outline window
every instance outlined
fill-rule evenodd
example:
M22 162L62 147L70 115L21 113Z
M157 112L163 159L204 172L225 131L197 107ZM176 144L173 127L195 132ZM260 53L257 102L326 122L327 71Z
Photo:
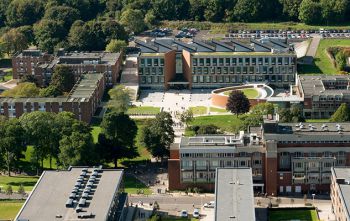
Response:
M193 66L197 66L197 60L199 59L195 58L193 60Z
M154 62L154 66L158 66L158 59L154 59L153 62Z
M217 66L217 58L213 58L213 66Z
M211 62L210 58L206 58L206 66L211 66Z
M164 66L164 59L162 57L160 60L160 66Z
M228 66L230 65L230 58L226 58L225 61L225 65Z
M298 158L303 157L303 153L299 152L295 152L294 155L295 158Z
M246 161L240 161L240 166L242 167L246 166Z

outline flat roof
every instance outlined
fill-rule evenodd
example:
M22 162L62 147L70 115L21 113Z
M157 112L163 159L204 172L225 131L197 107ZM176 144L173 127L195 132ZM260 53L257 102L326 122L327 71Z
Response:
M119 61L120 53L99 52L68 52L61 56L58 56L58 58L55 62L55 63L62 64L73 64L71 65L78 64L107 64L111 65L115 64L118 59Z
M295 141L326 142L330 141L331 143L339 141L350 142L350 123L325 123L263 123L264 139L266 140L289 141Z
M349 212L350 206L350 185L346 183L343 184L336 182L339 187L340 191L340 193L339 193L341 196L345 205L344 206L349 217L350 215L350 210ZM346 181L350 181L350 168L348 167L332 167L332 172L334 175L336 179L345 179Z
M301 86L304 93L305 97L307 97L315 95L340 95L338 96L345 95L350 95L350 90L346 89L329 89L325 87L324 82L324 81L333 82L341 82L339 81L350 83L350 77L346 75L299 75L298 80Z
M102 169L98 176L99 181L94 184L95 191L90 194L86 201L88 205L82 207L83 211L82 213L78 213L74 210L77 206L75 202L74 207L66 207L66 203L79 177L83 170L83 167L73 167L65 171L44 171L33 190L18 214L15 220L41 221L56 220L84 220L78 217L78 215L84 213L93 214L95 217L88 220L106 220L110 208L113 203L114 194L119 190L123 174L123 170L112 169L112 170ZM86 180L93 174L93 168L88 168ZM61 215L63 218L56 218L56 215ZM79 202L79 198L76 198Z
M226 221L230 220L245 221L255 221L254 196L253 191L253 187L252 172L251 168L217 168L216 172L215 195L215 221Z

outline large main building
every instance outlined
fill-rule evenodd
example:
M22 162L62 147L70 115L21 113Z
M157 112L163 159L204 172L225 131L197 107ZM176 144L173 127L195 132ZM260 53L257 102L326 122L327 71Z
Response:
M172 87L195 88L217 88L226 86L239 85L248 82L264 82L275 85L279 87L289 87L290 84L295 84L296 66L296 55L293 47L279 40L265 39L257 41L253 40L244 43L236 40L226 41L201 41L195 40L189 43L185 43L181 41L172 39L156 39L147 42L136 40L136 45L140 50L140 55L138 59L138 65L139 83L141 88L145 88L168 89Z
M238 135L208 135L193 137L183 137L180 143L173 145L170 150L169 169L169 189L184 189L195 186L210 190L214 189L215 173L216 168L225 167L251 167L255 192L264 192L270 195L293 193L305 193L309 191L329 192L331 180L331 166L350 166L350 123L325 123L303 124L279 123L264 123L262 127L251 128L249 133L242 132Z

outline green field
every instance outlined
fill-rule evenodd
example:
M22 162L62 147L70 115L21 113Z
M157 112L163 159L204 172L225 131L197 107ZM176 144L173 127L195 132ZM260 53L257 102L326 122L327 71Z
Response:
M234 128L238 126L241 124L241 120L234 115L216 115L212 116L203 116L194 118L190 125L192 126L195 125L209 125L211 124L216 126L220 128L221 130L229 132L235 132Z
M15 200L10 200L8 201L0 201L0 220L13 220L19 211L22 206L24 202L25 201Z
M196 107L192 107L188 108L193 112L193 115L203 115L207 113L207 107L203 106L198 106Z
M253 99L259 96L259 94L257 90L253 88L247 88L245 89L241 89L240 92L241 90L248 99ZM227 91L223 93L228 96L229 96L229 95L231 92L232 91Z
M292 220L309 221L319 221L316 210L312 209L308 210L288 210L282 209L280 210L269 210L269 221L288 221Z
M298 68L298 72L302 74L328 74L332 75L337 73L336 69L331 62L330 58L327 55L326 49L330 47L342 46L346 47L350 47L350 39L321 39L320 43L315 56L313 65L300 65Z
M127 114L132 115L155 115L159 113L160 112L160 108L158 107L144 106L140 106L142 107L132 107L128 109Z
M36 183L38 179L38 177L32 176L10 176L12 177L6 176L0 176L0 186L2 190L3 191L4 191L7 185L11 185L14 192L16 192L21 184L23 185L25 190L27 191L31 191Z
M226 113L227 113L229 112L225 109L213 107L210 107L210 112Z
M130 194L138 194L136 193L141 190L144 192L142 193L148 195L153 193L152 192L145 184L144 184L135 178L131 176L125 176L124 178L125 192L129 193Z

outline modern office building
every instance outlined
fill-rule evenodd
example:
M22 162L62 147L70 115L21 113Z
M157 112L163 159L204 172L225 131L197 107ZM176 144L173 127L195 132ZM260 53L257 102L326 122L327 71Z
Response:
M297 80L297 85L300 95L304 99L303 106L304 106L303 111L306 118L329 118L337 109L342 103L350 104L350 77L346 75L298 75Z
M66 111L74 113L76 119L89 123L102 99L105 88L105 74L85 74L79 79L67 97L61 97L45 98L41 97L23 98L18 98L0 97L0 115L3 115L7 117L16 117L18 118L24 114L35 111L58 112Z
M210 135L191 137L183 137L180 143L171 145L168 171L169 175L169 190L182 189L195 186L209 190L213 190L215 177L215 169L223 167L238 167L247 166L252 168L253 184L255 192L264 192L270 195L294 193L319 192L328 193L331 180L331 166L350 166L350 123L317 123L309 124L275 123L263 123L262 127L252 127L248 133L241 132L237 135Z
M216 171L215 194L215 221L234 220L255 221L254 195L253 190L252 172L251 168L218 168Z
M16 221L37 221L60 220L64 221L73 220L79 220L114 221L122 221L126 218L128 201L127 194L123 192L123 186L122 182L123 176L123 170L94 168L72 167L65 171L44 171L28 198L15 218Z
M336 220L339 221L349 221L350 219L350 213L349 209L350 203L350 168L348 167L334 167L336 168L332 168L331 191L332 210L335 215Z
M242 84L248 82L266 83L280 87L289 87L290 84L295 84L296 64L296 55L293 47L279 40L267 39L255 40L251 40L247 42L242 42L235 40L218 41L214 40L208 41L204 41L194 40L188 43L173 39L157 39L147 42L136 40L136 45L140 50L138 61L139 84L141 88L145 88L168 89L173 87L178 88L217 88Z
M120 53L96 52L87 53L83 52L65 52L64 50L60 50L56 55L47 55L35 49L35 53L31 51L32 56L29 56L29 52L25 51L12 58L13 70L13 75L14 79L19 79L26 75L31 75L35 77L39 85L44 86L49 84L54 68L58 65L67 66L71 68L77 81L83 74L90 73L105 73L106 84L110 86L116 83L121 69L122 61L122 57Z

